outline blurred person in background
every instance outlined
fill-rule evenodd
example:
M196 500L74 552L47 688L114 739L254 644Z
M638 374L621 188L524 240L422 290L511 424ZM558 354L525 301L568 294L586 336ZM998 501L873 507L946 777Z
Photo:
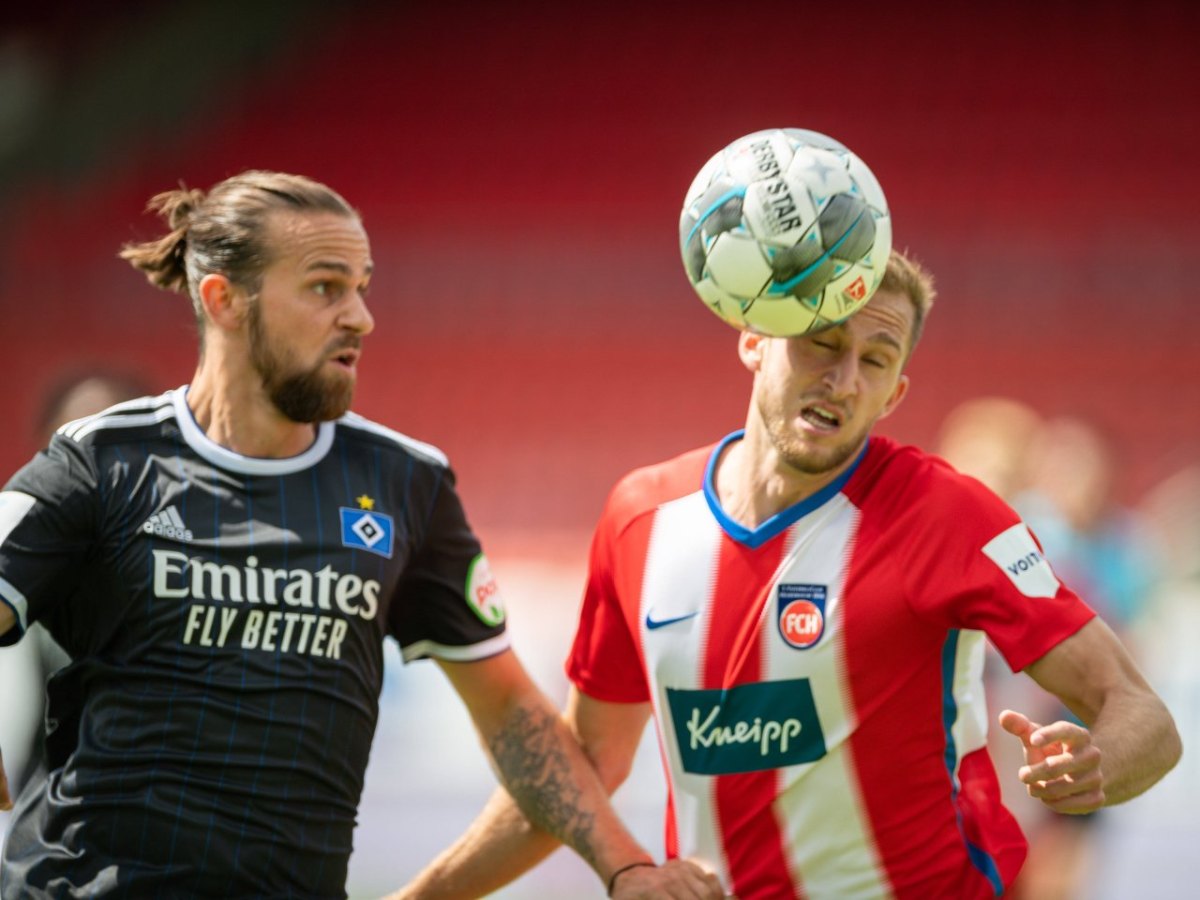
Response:
M0 867L0 892L7 896L344 896L354 821L376 722L384 636L398 640L405 660L435 658L465 703L497 774L529 816L582 854L606 884L623 871L616 896L720 897L714 877L681 860L658 866L621 824L578 745L510 649L501 597L456 493L454 475L441 451L349 413L364 339L374 325L365 300L374 265L359 214L330 188L301 176L252 170L225 180L208 192L178 188L152 199L170 231L159 239L127 245L121 255L159 287L190 296L199 329L199 361L190 385L71 422L0 491L0 644L10 644L41 620L73 659L50 682L45 781L19 798ZM11 802L0 780L0 808Z
M1047 419L1031 434L1027 449L1025 486L1012 499L1014 507L1030 526L1061 578L1076 586L1118 634L1140 664L1144 664L1137 633L1138 620L1156 588L1157 556L1148 528L1136 511L1118 502L1120 468L1116 463L1115 448L1096 425L1076 416L1057 416ZM1100 817L1094 815L1073 817L1041 816L1033 823L1029 861L1016 886L1016 900L1075 900L1083 895L1088 873L1094 868L1095 830ZM1044 703L1037 714L1048 716L1070 715L1069 710Z
M1012 501L1055 561L1055 568L1079 587L1092 604L1118 632L1129 632L1157 579L1156 552L1147 527L1135 510L1119 503L1117 478L1120 472L1112 443L1095 425L1077 417L1061 416L1048 419L1034 434L1028 452L1028 483Z
M0 648L0 683L5 686L7 701L0 706L0 758L4 759L9 791L14 797L36 776L39 766L44 764L43 739L46 681L52 674L69 663L69 656L42 625L33 622L24 640L14 646ZM35 434L38 447L48 444L59 427L76 419L97 413L122 401L142 396L148 392L144 382L131 374L104 366L66 372L53 383L43 399L35 418ZM7 813L0 813L0 848L3 844Z
M1015 399L997 396L990 396L967 400L952 409L943 420L936 443L936 453L960 472L978 479L1002 499L1011 504L1018 493L1026 487L1028 476L1027 458L1030 445L1041 424L1041 417L1032 407Z
M988 722L981 676L985 635L1020 670L1071 707L1086 722L1039 722L1011 709L998 722L1025 750L1017 776L1030 795L1058 813L1076 814L1132 799L1174 766L1181 750L1171 716L1111 630L1053 573L1024 523L998 496L930 455L871 432L904 399L910 385L905 370L933 298L931 279L917 264L894 252L881 285L861 311L828 330L786 339L741 332L737 353L754 378L745 427L716 444L629 474L614 489L594 535L581 619L566 669L573 682L565 717L610 791L623 781L647 721L655 720L669 786L666 816L668 854L700 859L718 873L727 892L744 900L900 897L992 898L1010 886L1025 857L1025 839L1003 804L986 745ZM479 897L510 881L548 855L556 845L500 790L467 832L396 897L404 900Z

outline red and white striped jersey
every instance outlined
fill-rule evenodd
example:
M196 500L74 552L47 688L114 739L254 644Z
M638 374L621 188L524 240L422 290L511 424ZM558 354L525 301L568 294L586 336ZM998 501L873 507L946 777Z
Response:
M851 469L822 491L749 531L721 510L713 484L714 460L739 431L721 443L627 475L614 489L593 539L586 595L567 673L582 692L601 701L651 702L668 780L667 845L668 855L706 859L740 900L765 898L990 897L1003 893L1023 862L1027 844L1004 806L986 744L988 721L982 682L985 635L1017 671L1080 629L1095 613L1058 581L1030 532L1011 509L983 486L922 451L875 436Z

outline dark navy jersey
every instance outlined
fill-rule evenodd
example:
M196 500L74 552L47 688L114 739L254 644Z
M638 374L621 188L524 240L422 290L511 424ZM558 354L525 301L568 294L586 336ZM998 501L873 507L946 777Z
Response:
M23 793L14 813L0 884L4 896L109 896L343 897L355 817L376 720L384 636L398 640L404 659L476 660L505 650L504 611L478 541L467 524L445 457L437 450L352 414L319 426L316 442L302 455L285 459L246 458L210 441L195 423L182 388L70 423L0 491L0 600L15 610L18 625L0 640L10 644L35 620L43 623L74 660L48 684L48 781Z

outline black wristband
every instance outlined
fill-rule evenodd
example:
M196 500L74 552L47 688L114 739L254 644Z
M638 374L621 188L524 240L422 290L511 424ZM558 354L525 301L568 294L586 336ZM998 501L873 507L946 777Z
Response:
M607 896L611 897L614 889L616 881L619 875L631 869L638 867L657 867L656 863L649 861L641 861L628 864L614 871L610 877L607 888Z

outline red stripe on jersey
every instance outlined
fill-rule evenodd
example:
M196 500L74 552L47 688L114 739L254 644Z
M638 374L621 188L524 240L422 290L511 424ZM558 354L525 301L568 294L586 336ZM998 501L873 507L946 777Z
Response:
M787 537L786 532L757 552L723 535L720 548L719 579L715 588L701 677L704 689L722 689L763 680L763 615L769 615L773 575L781 561ZM715 776L714 797L734 894L742 900L779 900L779 885L791 883L792 876L787 863L782 832L770 809L779 792L779 772L772 770ZM803 892L798 889L794 896L803 898Z
M946 764L946 736L942 707L948 690L940 666L919 661L939 659L947 632L926 627L911 606L897 606L894 597L908 577L905 529L894 526L905 514L902 495L867 491L885 442L877 441L845 492L863 510L843 593L855 602L844 604L844 667L853 674L846 686L857 714L857 726L849 744L859 782L863 787L859 801L870 819L876 849L898 898L943 897L951 884L956 900L980 900L996 896L992 883L970 857L966 823L983 817L996 836L996 849L1008 849L1008 857L998 865L1008 884L1014 871L1011 850L1023 855L1024 842L1016 822L1000 802L998 789L987 797L995 809L978 817L975 806L987 784L997 787L993 771L980 787L973 782L985 774L977 764L959 767L959 780L974 800L968 803L963 822L961 800ZM903 781L895 778L895 761L882 749L891 747L895 755L908 761ZM987 755L974 754L990 768Z

